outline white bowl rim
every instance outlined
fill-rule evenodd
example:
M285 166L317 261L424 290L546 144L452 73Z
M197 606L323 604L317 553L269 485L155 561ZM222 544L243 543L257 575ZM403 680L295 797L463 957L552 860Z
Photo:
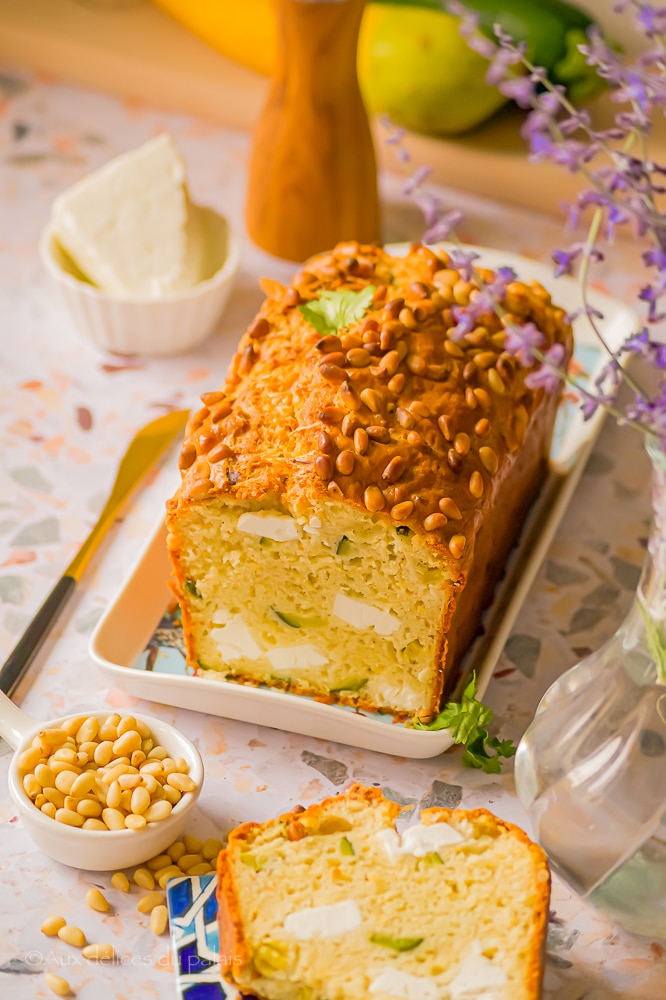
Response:
M97 300L119 303L128 306L154 306L158 304L190 300L203 296L207 292L222 285L236 273L240 264L241 254L240 241L226 216L209 206L195 206L211 212L226 223L228 234L227 254L222 267L210 277L189 288L154 297L123 297L103 290L90 283L82 281L65 271L57 262L51 249L55 238L53 222L49 221L41 234L39 241L39 251L42 262L51 275L59 282L73 289L76 293Z
M177 736L191 752L190 775L196 783L195 789L179 801L168 816L153 826L133 830L129 829L100 831L59 824L66 831L76 837L94 837L102 844L107 844L111 841L120 843L129 839L128 835L137 837L149 829L151 833L158 829L162 831L168 828L172 819L176 821L191 809L196 802L202 789L204 774L203 760L195 744L175 727L154 716L147 716L132 711L133 717L154 729L156 723ZM27 822L34 823L43 828L46 832L51 831L56 820L43 814L26 795L18 775L17 759L20 753L28 747L39 730L46 728L56 728L64 721L82 715L106 718L111 713L108 708L98 711L94 710L87 712L72 712L52 720L38 721L33 729L21 742L12 756L8 771L8 782L10 794L20 813L26 818Z

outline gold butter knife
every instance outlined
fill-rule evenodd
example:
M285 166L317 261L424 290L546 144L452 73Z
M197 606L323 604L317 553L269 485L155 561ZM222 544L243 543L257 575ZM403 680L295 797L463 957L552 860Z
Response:
M63 575L53 588L19 640L16 646L0 669L0 690L9 696L13 693L74 590L122 506L150 468L156 463L186 424L190 410L171 411L154 420L142 428L132 440L120 464L111 493L94 527Z

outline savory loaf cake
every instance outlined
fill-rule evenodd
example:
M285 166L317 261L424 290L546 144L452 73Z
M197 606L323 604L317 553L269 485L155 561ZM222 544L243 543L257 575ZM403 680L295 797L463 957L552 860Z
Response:
M415 244L405 257L392 256L379 247L350 243L310 260L289 287L265 280L266 301L243 337L222 390L202 395L203 406L191 416L181 454L182 486L167 507L168 543L190 667L251 684L263 684L405 718L433 716L475 631L524 517L547 471L550 440L559 394L525 386L526 370L504 351L503 321L489 311L463 336L458 325L476 288L455 270L446 254ZM544 347L562 342L565 363L571 350L571 329L542 286L513 282L503 304L509 319L533 322L544 335Z
M535 1000L540 996L550 883L545 854L518 828L481 809L471 811L430 808L399 835L394 824L402 808L384 798L379 790L355 785L347 793L265 823L247 823L232 832L217 862L221 972L244 993L267 1000L391 1000Z

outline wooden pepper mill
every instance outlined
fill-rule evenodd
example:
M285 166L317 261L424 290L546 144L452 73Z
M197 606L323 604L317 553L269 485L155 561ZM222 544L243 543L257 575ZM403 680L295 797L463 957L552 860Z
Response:
M250 163L246 216L248 234L259 247L279 257L300 261L343 240L375 241L380 237L376 166L372 137L357 78L356 61L358 34L365 0L276 0L279 44L278 67L269 92L267 103L257 124Z

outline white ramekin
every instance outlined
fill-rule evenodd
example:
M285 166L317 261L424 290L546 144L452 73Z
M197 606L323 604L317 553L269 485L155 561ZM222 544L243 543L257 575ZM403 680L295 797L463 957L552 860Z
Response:
M192 205L192 211L196 212L203 241L206 270L211 276L190 289L151 299L125 299L102 291L89 283L57 242L50 224L45 228L40 241L40 255L43 263L58 288L76 331L101 350L115 354L160 357L184 353L194 348L213 332L226 306L240 261L240 246L226 219L211 208Z

